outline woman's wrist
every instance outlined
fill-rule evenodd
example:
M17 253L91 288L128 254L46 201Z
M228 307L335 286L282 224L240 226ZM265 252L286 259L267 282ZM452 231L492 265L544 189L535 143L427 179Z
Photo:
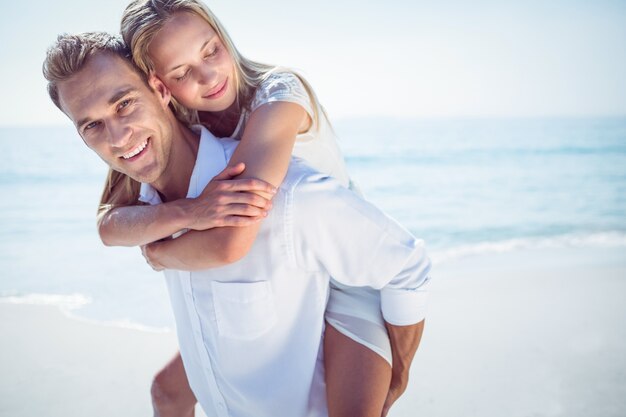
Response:
M168 215L171 219L172 222L178 230L189 229L193 229L194 224L197 222L197 217L195 209L197 202L191 198L183 198L170 203L170 207L168 207Z

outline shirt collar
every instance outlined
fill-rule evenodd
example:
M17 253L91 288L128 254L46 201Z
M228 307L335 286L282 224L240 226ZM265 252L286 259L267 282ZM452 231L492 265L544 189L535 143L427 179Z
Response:
M200 140L194 168L190 179L187 197L192 198L200 194L206 184L206 179L210 180L223 170L227 165L228 160L225 154L225 150L222 143L202 125L195 125L190 128L200 135ZM158 193L150 184L141 183L139 200L152 205L161 203L162 201Z

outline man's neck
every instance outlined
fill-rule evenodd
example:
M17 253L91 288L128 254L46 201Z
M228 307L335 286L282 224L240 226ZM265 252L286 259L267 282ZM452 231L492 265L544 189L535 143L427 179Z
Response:
M174 128L169 160L165 171L157 181L151 184L159 193L163 202L176 200L186 197L189 189L189 183L196 161L200 139L200 135L192 131L181 123L177 122Z

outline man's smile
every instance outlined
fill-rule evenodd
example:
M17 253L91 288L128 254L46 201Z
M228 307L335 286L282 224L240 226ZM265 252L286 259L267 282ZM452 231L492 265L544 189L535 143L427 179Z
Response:
M149 138L148 138L133 149L120 157L127 161L132 160L137 160L139 156L141 156L148 145L149 141Z

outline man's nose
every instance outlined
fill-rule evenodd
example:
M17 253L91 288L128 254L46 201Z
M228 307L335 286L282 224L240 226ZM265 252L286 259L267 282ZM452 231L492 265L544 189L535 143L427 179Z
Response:
M132 136L132 128L128 124L119 122L113 122L108 125L109 135L109 143L111 147L118 148L122 148L126 147L130 140Z

